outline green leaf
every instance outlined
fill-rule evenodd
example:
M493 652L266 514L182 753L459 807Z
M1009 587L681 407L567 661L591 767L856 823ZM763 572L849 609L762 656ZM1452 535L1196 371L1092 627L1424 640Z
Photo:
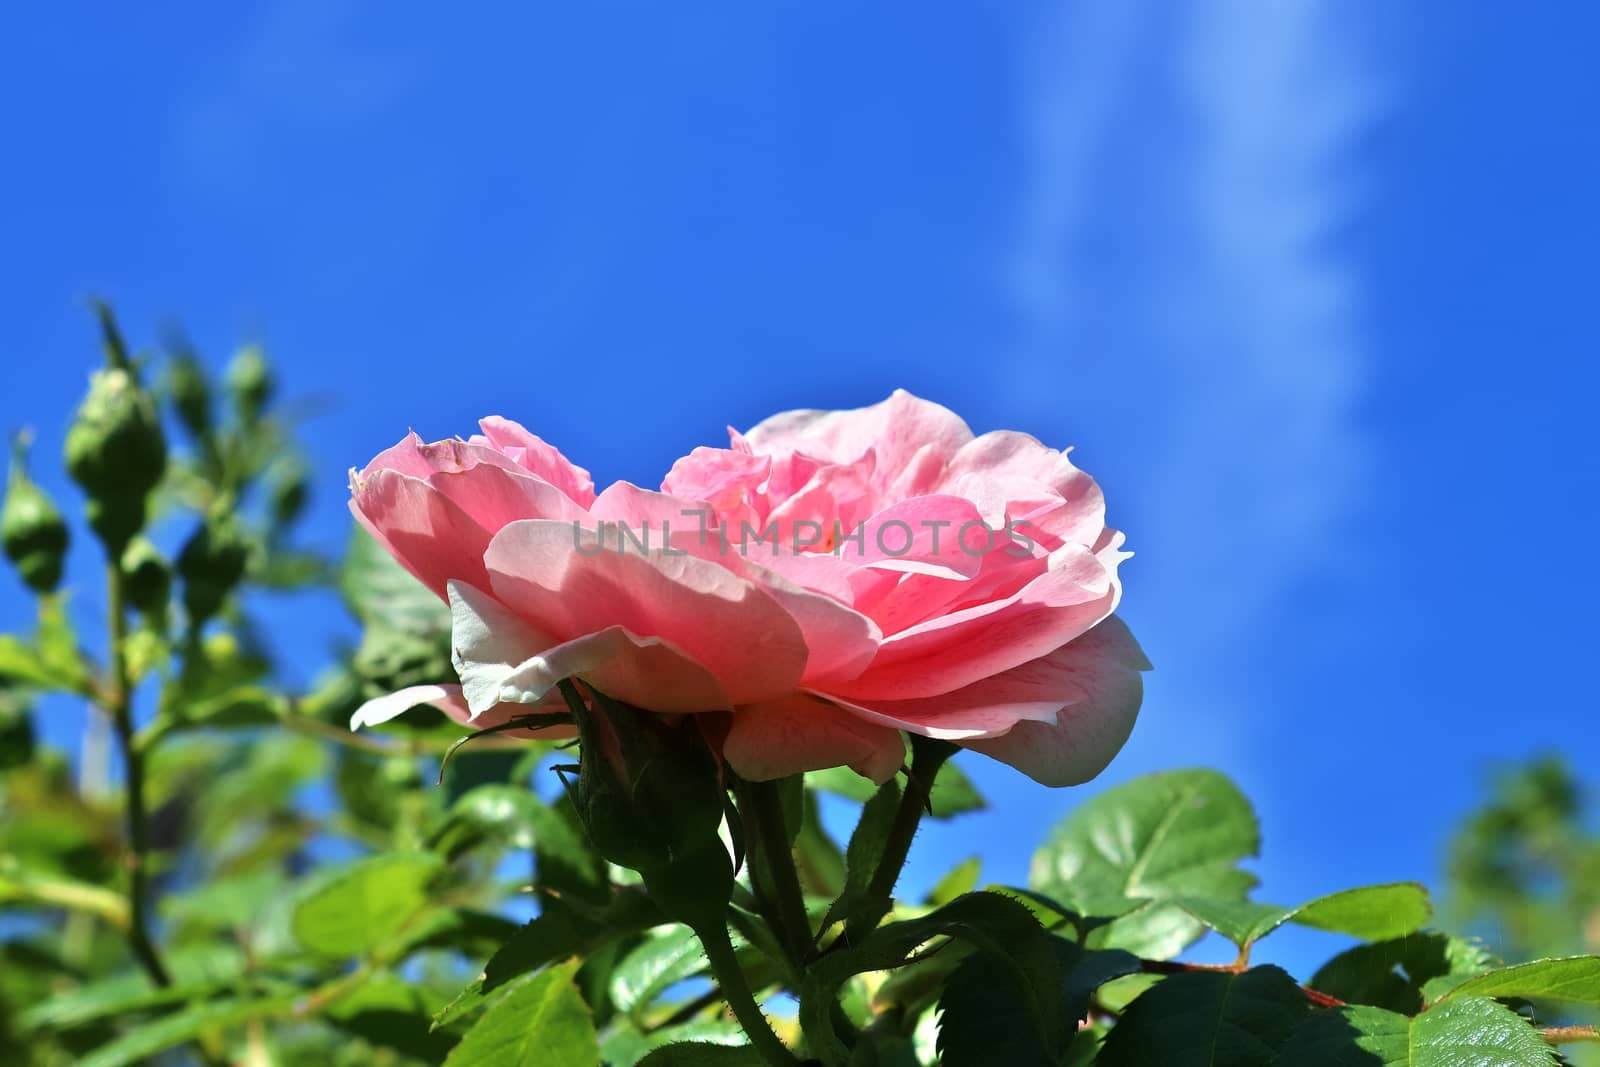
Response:
M1056 937L1055 944L1061 971L1060 1015L1065 1020L1083 1020L1088 1016L1091 997L1104 985L1119 978L1142 973L1143 963L1139 958L1125 951L1112 949L1086 949L1074 942Z
M891 778L881 786L866 803L846 849L845 858L846 874L845 887L829 909L823 923L824 928L836 921L848 921L864 901L872 878L883 857L902 794L897 781Z
M480 975L434 1016L433 1027L446 1026L497 998L498 991L523 975L558 958L573 955L588 957L612 941L635 934L663 922L659 908L638 890L619 892L603 914L593 923L566 911L547 910L523 926L491 957Z
M544 807L531 791L523 787L497 783L476 786L464 792L451 807L446 824L437 836L438 845L452 855L476 839L515 849L531 849L536 843L536 824L542 819L537 809Z
M822 826L815 792L807 790L804 795L804 806L800 829L795 842L794 855L798 874L804 891L810 895L830 900L836 898L843 889L846 871L843 853Z
M1059 1003L1061 979L1060 966L1052 936L1045 932L1025 906L999 893L976 892L960 898L924 916L878 927L859 945L833 950L809 965L801 979L800 1016L805 1032L821 1046L812 1051L830 1065L845 1062L848 1052L834 1034L830 1016L839 990L852 975L901 966L920 945L938 936L950 936L965 940L981 951L999 956L1015 978L1019 996L1032 1026L1040 1032L1042 1046L1055 1051L1062 1043Z
M929 816L942 819L986 808L987 804L967 775L953 762L947 761L940 769L929 795ZM804 778L809 785L859 803L867 803L878 790L871 781L845 767L836 767L807 773Z
M1490 997L1553 1000L1600 1005L1600 956L1585 956L1539 960L1506 967L1465 979L1446 995L1453 996L1475 995Z
M339 579L339 587L353 613L367 625L377 624L415 636L430 637L451 632L449 608L397 562L360 525L354 525Z
M249 1019L272 1015L287 1009L293 1004L293 997L213 1001L195 1005L138 1027L76 1061L76 1067L124 1067L131 1064L143 1064L156 1054L191 1040L210 1030L232 1031Z
M0 634L0 681L36 688L90 694L93 688L88 669L79 650L76 633L66 612L63 596L46 596L39 599L38 618L32 642L26 642L11 634Z
M1289 975L1275 966L1263 966L1239 973L1219 972L1187 972L1166 978L1136 999L1113 1027L1096 1061L1097 1067L1208 1067L1225 1064L1234 1067L1267 1067L1277 1061L1277 1052L1310 1009L1302 991Z
M659 1047L638 1063L637 1067L766 1067L766 1060L753 1048L747 1045L727 1045L702 1041L688 1041Z
M377 1047L391 1049L427 1063L439 1063L448 1055L457 1040L456 1035L433 1032L429 1026L430 1004L420 987L391 972L379 972L369 976L352 990L328 1004L319 1014L340 1028Z
M1254 902L1190 897L1177 898L1177 903L1189 914L1243 948L1288 922L1370 940L1384 940L1400 937L1420 929L1432 915L1427 891L1417 883L1396 883L1355 888L1320 897L1294 908Z
M600 1064L598 1039L590 1013L574 981L579 962L573 959L520 982L486 1011L444 1061L445 1067L537 1067L554 1064L573 1067L587 1067Z
M940 1014L937 1047L943 1067L986 1067L991 1064L1044 1064L1052 1062L1053 1054L1045 1045L1047 1038L1030 1019L1025 992L1005 959L990 953L972 952L964 957L946 979L938 1004Z
M706 958L698 939L688 927L676 924L655 929L617 964L610 981L611 999L618 1010L630 1013L649 1006L667 988L706 969Z
M980 878L981 870L981 857L973 856L959 864L944 875L929 892L926 902L933 906L940 906L976 889Z
M692 1042L695 1047L727 1046L748 1050L748 1039L735 1021L703 1019L643 1032L625 1018L614 1022L601 1042L601 1057L606 1063L616 1065L637 1064L653 1051L669 1045ZM765 1067L759 1056L752 1062L760 1067Z
M438 857L427 853L389 853L366 858L331 873L299 900L290 921L295 938L307 949L321 955L338 958L367 956L385 944L428 904L427 886L443 865Z
M1489 953L1475 942L1438 933L1424 933L1356 947L1339 954L1318 970L1309 983L1312 988L1352 1004L1370 1005L1409 1015L1421 1009L1425 995L1438 996L1436 989L1448 989L1468 977L1488 970L1495 963Z
M940 767L929 795L927 815L936 819L946 819L987 808L987 804L970 779L953 760L948 760Z
M1204 925L1174 904L1160 903L1129 909L1128 900L1164 901L1174 897L1202 897L1220 901L1242 901L1257 878L1237 866L1240 860L1259 853L1259 826L1249 803L1225 777L1214 771L1201 769L1152 774L1113 788L1089 800L1060 823L1034 858L1029 885L1082 915L1121 915L1117 920L1096 933L1094 943L1101 947L1120 947L1144 956L1170 958L1201 934Z
M1492 998L1464 997L1447 1001L1413 1018L1373 1007L1352 1006L1316 1013L1300 1025L1281 1051L1276 1063L1282 1067L1349 1067L1360 1064L1388 1067L1464 1067L1478 1065L1498 1067L1553 1067L1558 1062L1552 1049L1528 1021Z

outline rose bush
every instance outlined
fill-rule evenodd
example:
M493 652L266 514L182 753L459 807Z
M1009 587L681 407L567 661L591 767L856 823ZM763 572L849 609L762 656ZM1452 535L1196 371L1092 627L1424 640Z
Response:
M902 731L948 740L1008 763L1050 786L1080 783L1099 773L1128 737L1140 704L1146 658L1116 616L1123 535L1106 525L1102 491L1064 454L1024 434L1002 430L975 436L957 414L899 390L878 405L852 411L790 411L767 419L723 448L700 447L675 463L657 492L619 480L597 494L589 473L516 423L491 416L470 439L425 443L413 433L351 475L352 511L382 546L451 607L459 686L411 687L369 702L354 717L357 725L378 723L425 701L474 726L497 726L554 698L556 683L577 676L618 700L660 713L719 713L703 721L733 770L753 781L845 764L877 782L892 777L905 758Z

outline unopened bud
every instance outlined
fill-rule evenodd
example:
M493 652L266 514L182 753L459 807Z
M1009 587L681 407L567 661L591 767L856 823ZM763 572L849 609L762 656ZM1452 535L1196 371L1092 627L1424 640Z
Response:
M166 444L155 405L126 368L114 367L93 373L88 394L66 436L65 457L68 471L89 496L87 515L91 526L114 554L119 554L131 537L145 525L147 495L160 481L166 462Z
M228 365L225 377L228 390L242 422L251 423L259 418L271 398L274 386L271 371L264 352L258 345L247 345L238 351Z
M250 558L251 546L235 522L226 517L207 520L187 541L178 556L176 570L183 582L183 603L192 625L197 626L216 615L243 577Z
M16 567L29 588L40 594L52 592L61 579L65 554L69 543L69 530L60 512L45 492L28 477L26 469L26 439L19 435L15 444L4 504L0 511L0 540L6 555Z
M135 536L121 555L121 566L126 594L129 602L147 616L158 616L168 605L171 588L171 573L167 562L151 542L141 536Z
M576 689L569 684L563 688L580 733L580 770L571 791L576 810L596 850L609 861L639 871L651 893L668 914L691 925L722 920L733 884L732 862L718 832L724 813L725 792L716 760L696 726L687 719L672 724L660 716L635 710L596 692L589 708L576 698Z

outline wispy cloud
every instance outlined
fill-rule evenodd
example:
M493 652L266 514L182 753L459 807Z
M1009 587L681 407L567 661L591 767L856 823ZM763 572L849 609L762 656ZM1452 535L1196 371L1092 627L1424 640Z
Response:
M1236 671L1272 609L1306 576L1339 564L1341 525L1351 518L1368 455L1357 412L1373 360L1363 328L1361 272L1341 242L1362 202L1360 140L1381 112L1380 84L1362 32L1340 4L1302 2L1193 4L1174 20L1170 4L1080 4L1037 33L1023 121L1032 170L1018 223L1012 278L1025 324L1018 401L1038 405L1037 420L1058 425L1060 439L1097 440L1134 452L1113 501L1141 557L1130 567L1130 615L1141 622L1159 670L1182 672L1186 702L1233 709L1242 695Z

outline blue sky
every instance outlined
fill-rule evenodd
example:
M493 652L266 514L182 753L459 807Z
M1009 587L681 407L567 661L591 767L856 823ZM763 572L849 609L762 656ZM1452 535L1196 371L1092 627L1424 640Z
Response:
M780 408L869 404L898 385L951 405L980 430L1010 426L1077 449L1133 548L1123 612L1156 664L1140 726L1102 785L1158 768L1212 763L1242 782L1265 820L1264 897L1287 902L1366 880L1436 879L1445 832L1473 802L1491 762L1555 748L1598 775L1588 671L1596 636L1595 261L1599 167L1589 8L1331 2L855 5L473 5L471 9L298 1L151 11L66 3L0 15L5 259L0 303L0 426L36 428L42 478L73 499L50 464L96 351L81 294L110 297L140 341L175 317L217 359L245 337L266 341L292 392L330 399L305 434L319 467L312 540L333 547L345 537L344 473L413 427L429 438L468 431L483 413L517 417L606 480L658 481L673 457ZM974 758L994 810L925 834L913 878L977 851L990 878L1022 880L1030 847L1085 791L1047 791ZM311 674L348 623L329 598L271 607L295 676ZM0 627L22 626L29 607L11 575L0 578ZM92 628L97 591L77 600Z

